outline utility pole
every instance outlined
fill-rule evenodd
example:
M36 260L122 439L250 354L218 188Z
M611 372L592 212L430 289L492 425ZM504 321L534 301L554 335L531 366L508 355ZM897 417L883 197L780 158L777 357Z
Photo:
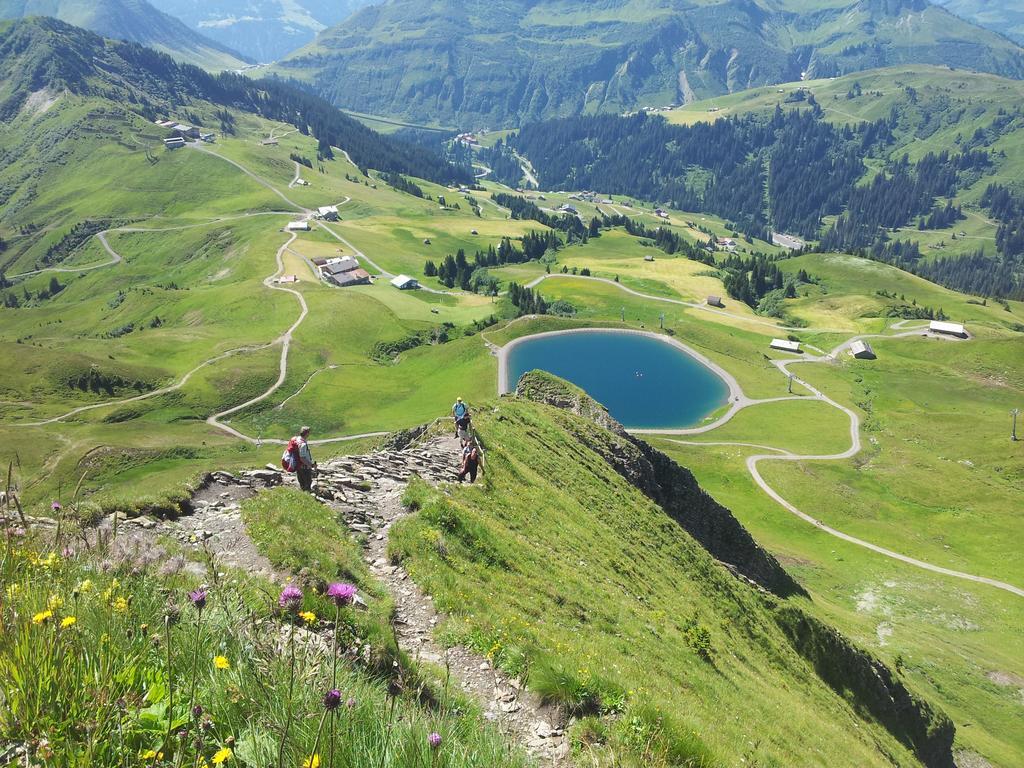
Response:
M664 313L660 313L660 327L663 331L664 329L664 323L665 317Z
M788 393L792 395L792 389L794 376L791 372L788 376Z
M1020 413L1020 408L1015 408L1011 411L1012 421L1012 425L1011 440L1016 441L1018 440L1016 432L1017 418Z
M621 320L624 324L624 311L625 313L624 307L625 306L621 307Z

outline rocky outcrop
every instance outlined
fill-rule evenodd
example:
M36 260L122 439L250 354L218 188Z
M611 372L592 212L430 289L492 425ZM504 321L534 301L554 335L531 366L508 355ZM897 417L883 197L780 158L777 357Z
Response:
M604 458L620 475L662 508L711 554L731 569L777 595L784 596L805 592L769 552L763 549L728 509L717 502L701 488L692 474L664 454L626 432L622 426L609 415L606 409L572 384L546 373L534 371L523 375L517 387L516 396L572 412L595 424L600 430L579 437Z

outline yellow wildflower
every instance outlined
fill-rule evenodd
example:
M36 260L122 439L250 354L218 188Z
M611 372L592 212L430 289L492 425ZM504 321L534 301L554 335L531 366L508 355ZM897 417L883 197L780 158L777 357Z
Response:
M51 594L48 599L47 604L48 609L53 610L57 610L63 606L64 602L60 596L56 594Z
M305 611L298 614L306 623L307 625L311 625L316 622L317 618L314 612L310 611Z
M229 660L225 656L217 655L213 661L214 665L217 669L224 670L230 669L231 666Z
M320 759L318 754L314 754L305 760L304 760L302 768L319 768L320 764Z
M21 585L16 582L9 584L6 588L5 593L8 600L13 600L21 590Z
M122 596L118 596L114 601L112 605L113 610L117 613L126 613L128 609L129 605L127 599Z
M158 752L154 750L150 749L145 751L140 754L140 758L144 761L153 760L162 760L164 756L164 752Z
M56 554L57 553L49 552L45 557L41 558L38 562L41 566L45 568L49 568L56 564L60 560Z
M218 750L213 756L211 761L215 766L223 763L232 757L232 749L225 747Z
M35 614L32 619L33 624L39 625L42 624L52 617L52 611L47 610Z
M77 618L73 616L67 616L62 620L60 625L63 630L72 626L77 622Z
M86 594L92 591L94 586L91 579L85 579L81 581L76 586L74 590L81 594Z

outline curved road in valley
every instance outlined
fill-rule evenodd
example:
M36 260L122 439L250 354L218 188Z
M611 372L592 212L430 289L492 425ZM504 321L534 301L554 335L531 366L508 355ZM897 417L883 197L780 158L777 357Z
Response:
M773 452L747 456L746 467L755 483L773 500L793 515L834 537L898 561L935 573L991 586L1024 598L1024 589L1003 581L942 567L853 536L826 524L800 509L768 484L758 469L758 463L770 461L837 461L851 459L863 450L860 432L861 421L859 414L832 399L806 381L793 375L794 380L811 392L813 398L778 398L777 400L793 399L821 401L843 412L849 419L850 448L837 454L798 454L776 447L738 442L715 442L671 440L679 444L691 446L726 446L749 447ZM775 367L785 376L790 376L789 365L834 361L838 355L847 350L855 340L875 338L895 338L930 335L918 329L890 335L878 334L857 335L843 342L826 355L798 359L772 360ZM639 434L680 435L694 435L709 431L704 427L687 430L634 430ZM728 418L743 408L772 401L748 401L727 413ZM724 417L709 427L715 428L728 419ZM902 321L898 326L902 327L906 321Z

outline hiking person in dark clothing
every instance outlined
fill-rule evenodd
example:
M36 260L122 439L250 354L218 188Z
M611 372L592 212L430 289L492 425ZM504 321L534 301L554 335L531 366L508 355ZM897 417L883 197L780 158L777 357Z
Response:
M301 490L307 492L311 492L314 471L317 466L311 455L308 441L308 437L310 433L310 427L304 425L300 431L297 441L298 447L298 459L296 470L297 479Z
M458 476L458 480L461 484L468 473L470 479L470 483L475 483L480 462L480 456L479 449L472 439L465 441L462 456L462 462Z

